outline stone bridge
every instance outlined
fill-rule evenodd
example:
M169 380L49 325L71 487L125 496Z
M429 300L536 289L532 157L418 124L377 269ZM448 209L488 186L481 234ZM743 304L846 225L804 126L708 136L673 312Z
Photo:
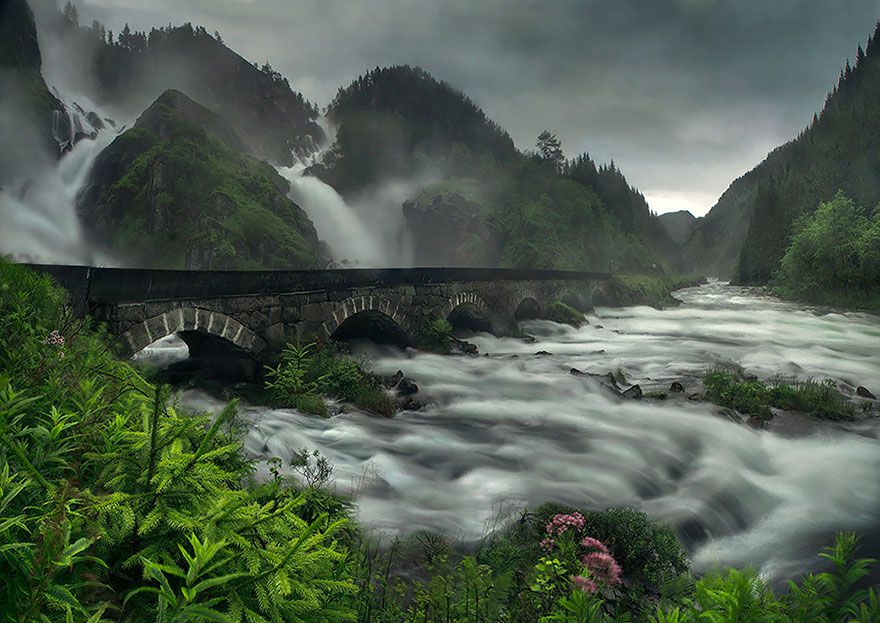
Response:
M540 317L549 303L559 300L581 310L588 310L603 292L610 274L545 270L458 268L421 268L296 271L189 271L101 268L41 264L33 267L50 274L70 292L74 308L107 323L112 334L118 337L123 354L133 354L163 337L176 333L189 345L192 356L208 356L211 350L233 345L257 358L279 350L285 343L318 339L346 339L360 337L406 345L434 318L448 318L454 325L487 330L499 335L510 334L522 319Z

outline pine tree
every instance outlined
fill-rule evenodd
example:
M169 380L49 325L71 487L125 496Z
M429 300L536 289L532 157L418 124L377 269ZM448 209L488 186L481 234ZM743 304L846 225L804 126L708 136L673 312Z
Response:
M548 130L544 130L539 135L536 142L536 145L543 160L552 164L555 169L559 170L564 159L564 155L561 148L561 141L552 133Z

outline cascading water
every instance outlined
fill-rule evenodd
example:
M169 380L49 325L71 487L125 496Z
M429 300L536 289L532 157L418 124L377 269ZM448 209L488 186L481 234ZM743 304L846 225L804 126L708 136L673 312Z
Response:
M253 457L289 459L300 448L319 451L333 463L338 489L356 496L360 522L384 532L407 533L421 529L442 530L465 539L477 539L498 518L550 500L592 509L629 504L671 523L686 542L698 569L720 564L759 566L765 575L776 580L799 574L816 563L815 552L839 530L860 531L867 555L880 554L880 444L876 417L845 425L817 421L805 416L777 415L769 430L755 430L725 418L713 405L685 399L621 401L590 379L571 375L570 368L600 373L622 369L629 379L650 390L680 379L690 391L698 391L700 373L716 364L737 365L763 378L795 373L802 378L834 378L846 391L859 383L876 387L880 381L880 336L875 315L822 312L753 295L741 289L716 284L680 292L682 307L660 311L644 307L600 310L580 329L538 320L525 326L538 343L481 334L471 340L490 356L460 357L371 349L371 368L387 375L400 369L416 379L432 406L388 419L352 411L324 420L289 410L242 405L240 412L251 421L244 446ZM219 410L224 404L198 391L186 392L184 402L193 408Z
M97 258L83 238L76 210L76 197L86 180L96 156L114 139L115 132L111 123L96 128L80 116L78 110L82 110L71 98L59 95L65 106L66 111L54 111L52 118L52 133L63 155L57 162L47 158L34 166L27 176L13 180L0 190L0 253L28 261L74 263L107 263L108 258Z
M355 201L348 202L331 186L314 176L306 175L307 167L320 160L325 149L332 145L332 130L323 118L319 122L330 140L307 157L301 159L292 167L278 169L279 173L289 181L291 186L290 197L302 207L314 224L320 239L327 243L331 250L335 263L346 266L406 266L412 263L412 253L404 225L401 205L413 190L413 185L404 182L388 183Z

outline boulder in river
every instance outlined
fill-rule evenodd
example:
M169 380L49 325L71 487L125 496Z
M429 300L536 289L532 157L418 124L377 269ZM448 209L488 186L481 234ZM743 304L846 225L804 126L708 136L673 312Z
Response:
M683 393L685 390L683 384L677 381L675 381L670 385L669 392L674 393Z
M643 393L640 385L636 384L621 392L621 396L625 398L638 400L643 397Z
M411 379L407 377L402 377L395 388L399 395L404 396L410 396L417 393L419 389L418 385Z
M864 386L858 386L856 390L856 394L861 397L871 399L873 400L876 399L876 396Z

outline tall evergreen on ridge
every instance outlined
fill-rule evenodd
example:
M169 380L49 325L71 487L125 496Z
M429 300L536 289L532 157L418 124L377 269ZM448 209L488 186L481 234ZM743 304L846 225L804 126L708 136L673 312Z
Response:
M847 61L834 87L827 95L823 109L795 139L773 150L761 164L732 183L693 233L685 248L686 263L693 270L735 279L744 283L766 283L777 268L788 244L793 223L801 214L814 212L821 202L830 201L840 189L858 204L873 207L880 201L880 21L864 48L858 46L854 64Z

